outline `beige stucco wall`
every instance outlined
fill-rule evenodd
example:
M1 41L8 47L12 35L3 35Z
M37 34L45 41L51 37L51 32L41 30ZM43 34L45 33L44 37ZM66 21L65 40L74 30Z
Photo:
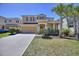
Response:
M38 20L38 24L47 24L47 20Z

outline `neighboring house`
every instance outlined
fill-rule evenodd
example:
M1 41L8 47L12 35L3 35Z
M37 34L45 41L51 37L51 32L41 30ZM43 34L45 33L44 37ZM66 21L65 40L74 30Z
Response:
M74 32L74 28L75 30L74 25L74 18L70 18L69 16L68 21L65 17L64 19L63 17L62 28L68 28L73 32Z
M18 18L7 18L6 23L5 23L7 28L13 28L20 27L20 19Z
M1 16L0 17L0 29L7 29L12 28L19 27L20 21L20 19L18 18L8 18Z
M68 23L66 18L63 18L62 24L62 28L68 28Z
M4 24L5 29L14 28L19 28L21 32L32 33L39 33L41 29L42 30L47 29L48 28L56 30L60 30L59 29L58 25L59 27L59 21L56 21L52 18L51 17L47 17L47 16L43 14L38 14L40 15L24 15L20 18L8 18L0 17L1 27L1 29Z

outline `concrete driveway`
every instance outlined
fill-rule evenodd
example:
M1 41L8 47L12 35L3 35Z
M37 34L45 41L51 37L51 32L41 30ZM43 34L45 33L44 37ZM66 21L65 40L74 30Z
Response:
M2 38L0 40L0 56L21 56L24 52L33 39L35 36L35 34L16 34L18 35L13 35L8 37Z

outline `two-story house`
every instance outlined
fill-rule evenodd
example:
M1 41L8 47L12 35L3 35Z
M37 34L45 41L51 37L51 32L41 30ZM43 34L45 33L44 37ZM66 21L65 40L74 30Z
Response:
M19 28L20 27L20 23L21 23L19 18L7 18L6 22L5 23L7 28L17 28L18 27Z
M75 24L74 19L75 18L69 17L67 18L63 18L62 27L63 28L68 28L73 32L76 30L76 26L74 26L74 22ZM78 22L78 21L77 20L77 22Z
M28 32L32 33L36 33L40 32L41 28L43 30L49 28L53 29L58 30L58 28L59 22L54 20L53 18L49 17L47 17L47 16L43 14L38 14L40 15L25 15L21 17L21 23L22 21L21 26L21 30L22 32L26 32L30 33Z

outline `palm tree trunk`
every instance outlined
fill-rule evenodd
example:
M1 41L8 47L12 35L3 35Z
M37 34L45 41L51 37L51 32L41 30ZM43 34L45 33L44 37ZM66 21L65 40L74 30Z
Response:
M79 17L78 15L78 18L76 20L76 38L79 39L79 20L78 22Z
M62 31L62 27L63 19L64 18L60 17L60 28L59 37L63 37L61 35L63 34L61 33Z
M69 21L68 17L66 17L67 21L67 26L69 29Z
M77 33L77 29L76 26L77 28L76 23L76 16L72 17L75 19L73 19L74 23L73 21L74 25L73 23L74 28L74 32L75 36Z

